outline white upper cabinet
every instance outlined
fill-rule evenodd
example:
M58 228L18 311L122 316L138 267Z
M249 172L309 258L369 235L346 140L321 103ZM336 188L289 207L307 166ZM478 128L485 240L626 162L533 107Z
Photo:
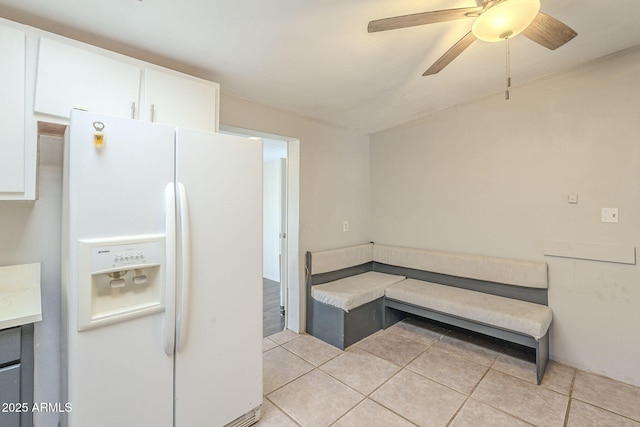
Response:
M24 198L25 186L25 57L26 37L25 32L0 25L0 199Z
M55 41L42 36L39 47L34 112L68 119L71 108L76 108L104 114L212 131L218 131L219 84L153 65L88 45L73 42ZM139 109L139 99L144 100L144 105Z
M42 37L40 40L36 83L35 112L66 118L70 117L70 109L77 108L120 117L135 118L139 97L141 73L140 67L110 57L105 54L101 54Z
M140 119L155 122L210 131L218 131L218 100L219 84L197 78L177 72L152 69L146 68L144 72L144 106L140 114Z

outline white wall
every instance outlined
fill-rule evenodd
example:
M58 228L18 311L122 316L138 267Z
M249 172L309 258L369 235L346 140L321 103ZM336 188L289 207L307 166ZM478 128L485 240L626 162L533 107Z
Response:
M640 246L640 48L581 67L567 74L512 89L509 102L499 94L372 135L371 142L372 240L390 244L544 261L549 265L549 303L554 313L551 335L551 357L556 360L640 386L640 341L638 333L640 322L640 266L544 256L541 246L546 239L604 244ZM601 207L619 207L620 223L600 223ZM572 193L578 195L578 204L567 204L566 196Z
M41 262L42 321L35 323L35 391L34 402L60 403L60 284L61 276L60 241L62 174L62 139L42 137L40 143L39 200L33 203L17 202L0 202L0 265L10 265L37 262ZM34 413L34 423L38 426L57 425L58 413Z
M303 277L305 252L352 245L370 241L369 160L369 136L364 134L328 125L290 113L260 105L222 94L220 108L220 124L224 125L291 137L299 139L300 165L299 197L300 201L299 266L299 297L300 311L298 315L299 325L290 325L293 329L304 328L305 310L305 294ZM349 220L349 232L342 232L343 220ZM289 305L290 312L297 308Z

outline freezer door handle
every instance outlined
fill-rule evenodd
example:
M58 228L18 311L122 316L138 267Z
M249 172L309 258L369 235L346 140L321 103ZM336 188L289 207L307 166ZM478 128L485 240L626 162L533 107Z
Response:
M177 183L177 197L179 232L179 242L178 246L179 256L178 272L176 286L177 303L176 304L176 351L180 351L184 348L187 338L188 318L187 320L188 310L190 279L190 230L188 201L185 188L182 183Z
M165 216L166 238L166 262L165 305L164 340L164 350L167 355L174 354L176 329L175 318L176 304L175 300L176 294L176 202L175 188L173 183L168 183L165 189Z

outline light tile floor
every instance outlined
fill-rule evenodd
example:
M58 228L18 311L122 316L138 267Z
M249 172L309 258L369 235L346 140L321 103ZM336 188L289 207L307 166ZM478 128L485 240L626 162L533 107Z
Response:
M258 427L317 426L395 427L416 426L571 426L640 426L640 388L582 371L551 361L540 386L535 384L535 365L532 354L484 338L442 328L433 324L414 320L405 320L342 351L308 335L298 335L290 331L283 331L263 339L264 381L264 405Z

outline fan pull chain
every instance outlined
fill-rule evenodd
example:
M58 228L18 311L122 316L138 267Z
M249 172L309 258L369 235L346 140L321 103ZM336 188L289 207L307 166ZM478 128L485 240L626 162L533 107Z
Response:
M511 87L510 66L510 61L509 40L509 35L505 36L506 54L506 82L505 99L508 101L510 97L510 93L509 88Z

